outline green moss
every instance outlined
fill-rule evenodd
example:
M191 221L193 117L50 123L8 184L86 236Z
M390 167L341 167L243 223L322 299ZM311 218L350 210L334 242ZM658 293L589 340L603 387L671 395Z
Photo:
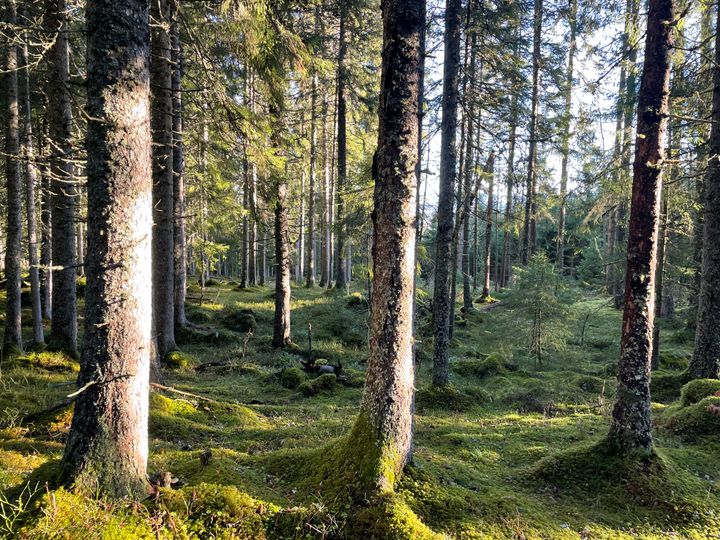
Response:
M657 371L652 373L651 382L651 394L653 401L665 403L673 401L679 397L681 393L681 389L684 384L688 382L689 376L687 372L673 372Z
M316 378L304 382L297 387L299 391L307 397L315 396L321 393L331 392L335 390L338 384L336 375L329 373L323 374Z
M485 401L481 394L473 396L461 391L452 384L439 387L432 385L426 386L421 388L416 391L416 405L419 411L441 410L462 411L466 411L470 409L474 406Z
M576 384L579 388L585 392L592 393L598 393L602 391L605 386L605 380L600 378L587 375L581 375L576 378Z
M494 353L482 359L466 359L457 361L451 364L452 370L458 374L464 376L481 378L496 375L506 374L508 372L517 370L517 367L504 359L502 355L498 353Z
M384 540L439 540L447 537L436 533L423 523L402 498L396 494L385 494L376 501L371 506L359 509L353 516L348 525L348 537L353 538L358 538Z
M703 399L710 396L720 396L720 380L714 379L697 379L689 382L682 387L681 394L681 405L684 407L697 403Z
M715 437L720 436L720 396L715 396L706 397L695 403L678 408L672 407L662 413L658 419L658 424L687 442L698 442L708 437Z
M85 276L81 276L76 279L76 288L77 296L81 298L83 298L87 287L87 280Z
M48 371L67 372L75 373L79 372L79 363L71 357L63 352L45 350L38 352L33 352L16 358L8 362L7 368L29 366L36 368L40 368Z
M253 309L241 309L237 310L225 309L221 315L221 324L227 329L242 333L253 332L257 331L257 323Z
M661 369L678 371L683 371L687 369L690 357L690 353L684 352L661 350L659 353L659 361Z
M352 369L345 369L340 377L338 377L338 381L345 386L353 388L360 388L364 387L365 379L365 372L360 370Z
M186 369L193 364L193 357L178 350L170 351L162 360L163 367L170 369Z
M282 370L279 375L281 387L282 386L289 389L297 389L306 379L306 374L298 368L290 367Z
M361 292L355 292L350 294L350 295L347 299L347 306L351 308L362 309L368 309L369 305L367 300Z

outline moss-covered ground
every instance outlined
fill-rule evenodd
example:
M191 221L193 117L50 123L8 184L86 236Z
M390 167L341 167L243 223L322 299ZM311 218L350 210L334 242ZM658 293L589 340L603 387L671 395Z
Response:
M609 453L602 443L612 405L619 344L620 313L609 307L606 300L578 290L562 322L565 345L545 351L540 363L527 353L525 313L503 292L493 294L499 302L478 306L456 322L452 353L452 387L441 392L429 388L432 349L425 318L418 348L416 438L413 461L395 493L362 510L352 507L330 479L338 465L337 452L357 416L366 353L368 307L359 290L349 297L319 289L293 288L292 319L295 351L271 350L273 296L270 288L238 290L235 283L220 281L206 292L203 307L191 293L187 315L197 325L180 336L181 355L166 359L165 385L198 397L154 390L151 397L150 473L171 472L173 488L161 488L143 503L85 499L48 484L62 451L72 412L68 405L39 415L72 392L78 365L56 353L40 352L3 363L0 381L0 538L343 538L611 539L718 538L720 534L720 408L715 386L707 384L681 391L684 370L691 347L681 320L662 322L662 369L656 377L661 403L655 404L657 454L627 461ZM297 369L308 350L308 324L312 325L313 352L319 363L342 365L341 376L321 375L322 381ZM217 363L198 372L194 368L207 362Z

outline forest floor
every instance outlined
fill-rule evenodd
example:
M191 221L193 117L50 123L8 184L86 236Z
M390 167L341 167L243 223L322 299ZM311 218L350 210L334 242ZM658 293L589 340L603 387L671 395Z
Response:
M61 402L71 392L79 365L56 353L31 354L1 365L0 408L0 537L39 538L330 538L341 536L350 508L283 464L322 459L322 448L349 432L358 409L365 366L368 310L360 291L348 296L319 289L294 288L292 306L293 337L298 351L272 351L273 290L259 286L240 292L232 281L219 281L207 290L200 308L198 290L192 286L187 315L200 329L181 335L182 355L174 356L175 369L166 368L164 385L193 395L154 390L151 395L150 472L170 471L178 482L142 504L97 502L44 486L61 456L71 417L71 407L27 417ZM577 289L567 310L545 326L549 335L557 338L539 363L527 353L530 322L509 293L501 293L492 310L482 306L457 321L451 357L453 391L440 395L428 389L432 362L426 343L420 342L414 459L397 491L407 513L400 521L418 518L428 527L424 536L442 538L535 539L719 538L720 530L720 417L706 412L711 394L680 397L679 373L684 369L692 346L680 318L663 323L658 396L666 402L654 404L660 476L649 470L629 471L592 448L608 430L619 347L620 314L602 297ZM343 377L307 378L300 370L301 353L308 350L308 323L312 323L313 353L331 364L342 363ZM402 537L401 526L392 533L368 533L353 537ZM249 313L258 323L252 335L235 331L249 323ZM206 362L229 363L197 372L194 368Z

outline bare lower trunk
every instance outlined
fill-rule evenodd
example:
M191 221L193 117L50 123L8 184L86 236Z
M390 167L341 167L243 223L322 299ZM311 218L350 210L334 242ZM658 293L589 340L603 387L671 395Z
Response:
M46 164L41 164L40 168L42 188L41 193L41 238L40 261L41 267L40 278L43 319L50 320L52 316L52 231L51 225L52 217L50 180ZM41 148L44 156L44 145L41 143Z
M22 224L21 181L19 161L19 144L18 61L18 52L14 40L6 45L5 81L6 93L6 120L7 124L5 146L7 205L7 225L5 255L6 301L4 335L2 351L3 358L23 351L21 328L21 254ZM12 31L17 25L15 0L8 0L5 18Z
M435 280L433 298L434 347L433 368L433 385L442 386L448 383L449 372L450 319L452 315L452 303L450 297L450 283L451 251L454 223L454 214L453 209L456 175L456 138L458 99L458 79L460 59L461 5L460 0L447 0L445 14L444 61L441 138L440 189L438 207L438 219L435 266Z
M518 119L518 101L517 92L513 92L511 105L510 134L508 144L508 157L506 187L506 198L503 225L503 249L501 269L501 286L506 287L510 281L512 240L511 223L513 202L514 176L514 165L515 157L516 135Z
M659 359L660 329L659 320L662 314L663 298L663 283L668 232L668 204L669 190L667 190L663 199L661 220L658 237L658 249L656 265L655 296L655 313L654 311L655 324L653 328L653 344L652 351L651 370L659 369ZM672 174L668 175L672 178Z
M48 87L48 113L49 141L51 150L52 232L52 256L53 270L51 344L54 348L65 350L73 356L77 356L77 319L76 268L76 239L75 232L77 188L73 173L72 124L72 111L69 84L69 60L66 0L48 0L46 22L48 30L55 39L49 55L50 61Z
M483 289L481 297L486 300L490 295L491 256L491 249L492 227L494 199L494 160L489 159L485 172L488 177L488 197L487 201L484 252L484 259L483 264L484 272Z
M148 382L152 348L151 246L152 226L152 169L149 106L149 32L147 3L140 0L128 0L118 3L89 0L87 4L88 49L87 106L88 262L83 359L78 381L80 388L62 463L62 480L89 494L113 497L145 496L147 483L146 472L148 452Z
M336 225L337 247L335 255L335 288L343 290L346 285L345 248L346 233L345 198L344 190L346 186L347 176L347 130L346 126L347 118L346 86L347 80L347 68L346 64L347 46L347 8L344 1L340 1L340 27L338 51L337 102L337 170L336 193L336 210L335 219Z
M310 140L310 159L309 182L308 203L307 216L306 269L305 282L307 288L315 286L315 211L317 164L317 116L316 112L317 104L317 74L313 72L311 84L311 93Z
M637 449L650 450L652 446L650 407L650 368L652 352L652 336L654 321L654 286L662 175L665 156L662 144L667 126L670 68L670 51L672 47L674 27L674 9L672 0L650 0L644 64L639 97L633 185L627 260L625 295L617 394L609 437L612 443L624 451Z
M290 297L291 293L290 286L290 256L289 233L289 220L287 202L287 181L284 177L277 179L277 189L274 214L275 214L275 263L276 267L275 284L275 309L272 344L274 348L281 348L287 346L291 341L290 314Z

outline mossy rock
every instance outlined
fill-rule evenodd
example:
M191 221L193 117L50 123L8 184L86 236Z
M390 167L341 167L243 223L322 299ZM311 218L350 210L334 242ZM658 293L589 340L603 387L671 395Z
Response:
M697 379L689 382L682 387L681 394L681 404L683 408L699 402L703 399L710 396L720 396L720 380L716 379Z
M293 389L297 389L300 385L306 381L306 374L301 369L294 367L290 367L282 370L279 374L280 383L284 388Z
M456 373L463 376L482 378L495 375L507 374L508 372L517 370L517 366L508 362L498 353L493 353L483 359L465 359L454 362L451 365L452 370Z
M666 413L658 419L658 425L666 429L687 442L697 442L708 437L720 437L720 396L713 395L687 406L682 406L677 409L670 408Z
M44 350L37 352L32 352L28 354L17 357L9 362L5 369L15 366L20 367L31 366L35 368L40 368L48 371L78 373L79 371L79 363L63 352L57 351Z
M689 374L685 371L681 372L673 372L657 371L652 373L650 387L652 400L657 402L666 403L676 400L681 394L681 390L684 384L688 382L689 378Z
M347 302L347 306L350 308L361 309L365 310L369 308L369 305L367 300L362 293L354 292L348 297Z
M459 390L452 384L441 386L434 386L432 385L421 388L416 391L415 401L416 405L420 411L431 410L448 410L460 412L466 411L470 409L478 403L477 397L470 395Z
M329 393L335 390L338 385L338 383L336 375L330 373L326 373L316 378L304 382L297 387L300 392L307 397L315 396L321 393Z
M162 367L169 369L186 369L192 365L194 359L189 355L178 350L174 350L165 355L162 360Z
M257 322L253 310L249 309L240 309L238 310L225 310L221 317L221 324L227 329L242 333L253 332L257 331Z

